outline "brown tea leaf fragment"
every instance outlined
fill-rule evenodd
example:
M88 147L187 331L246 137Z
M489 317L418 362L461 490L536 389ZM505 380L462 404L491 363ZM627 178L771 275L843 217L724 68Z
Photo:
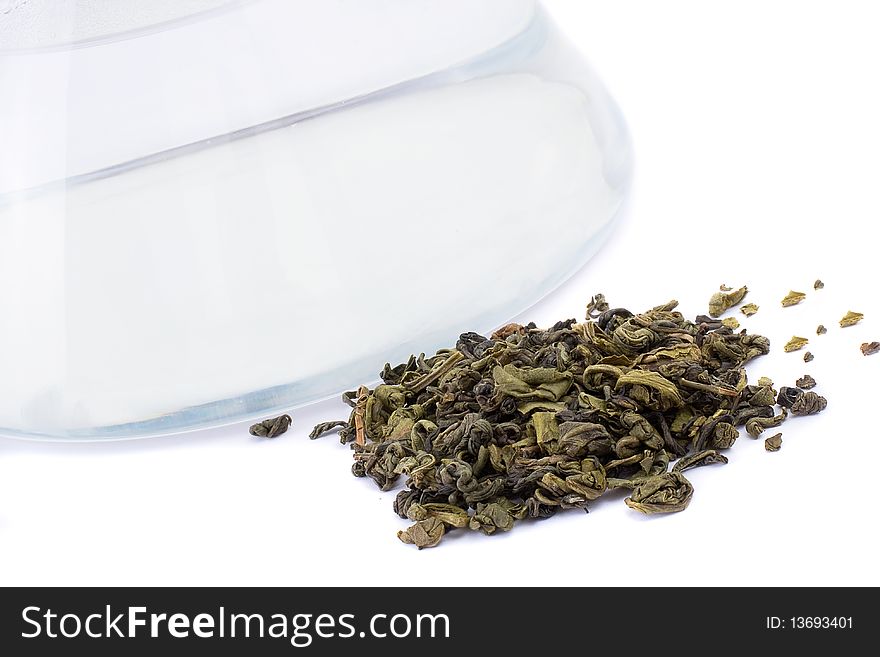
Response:
M813 354L809 351L806 351L804 355L803 359L805 363L811 362L814 358Z
M725 284L721 284L718 289L723 292L728 292L732 290L733 288Z
M864 314L852 311L848 311L845 316L841 319L839 323L841 328L852 326L856 324L861 321L864 317Z
M766 450L772 452L778 451L782 445L782 433L778 433L766 439L764 445Z
M799 350L805 346L809 342L807 338L793 336L789 341L784 347L784 352L790 352Z
M864 356L868 356L880 352L880 342L875 341L868 343L862 343L860 348Z
M826 334L827 330L825 326L821 324L817 326L816 333L818 335Z
M812 376L808 375L804 375L804 376L796 380L796 387L806 390L814 388L817 384L816 380Z
M747 317L751 316L757 313L759 309L759 306L753 303L749 303L744 305L740 308L741 312Z
M748 287L744 286L741 288L728 292L717 292L710 297L709 306L709 315L716 319L730 308L740 303L746 295L748 291Z
M819 279L817 279L814 283L814 290L818 290L824 288L824 282Z
M791 290L782 300L782 306L785 307L796 305L802 302L806 297L805 293L798 292Z
M802 394L795 399L791 406L791 414L800 416L816 414L825 409L827 405L827 400L823 397L814 392L810 391Z

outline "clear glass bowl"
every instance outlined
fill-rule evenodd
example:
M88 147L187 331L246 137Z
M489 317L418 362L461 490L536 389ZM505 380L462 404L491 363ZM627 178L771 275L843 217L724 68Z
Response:
M365 0L347 4L322 0L34 1L0 0L0 145L0 434L61 439L127 438L178 432L270 415L339 393L376 377L382 363L451 344L462 330L490 330L532 305L576 271L599 248L628 189L632 151L621 115L593 73L534 2L527 0Z

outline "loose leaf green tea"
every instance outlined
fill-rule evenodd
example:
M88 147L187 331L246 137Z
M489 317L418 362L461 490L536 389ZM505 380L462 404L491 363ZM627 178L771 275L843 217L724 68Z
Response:
M587 305L587 321L565 320L543 330L533 325L508 324L487 337L464 332L454 347L382 369L380 385L346 393L342 398L352 409L349 420L321 423L310 434L313 438L339 428L340 440L353 448L353 475L372 479L383 491L405 483L394 502L395 513L415 523L398 534L401 541L423 548L436 546L448 531L463 530L492 535L513 529L518 521L545 518L567 509L585 509L612 489L628 489L625 505L644 514L684 511L693 497L693 487L682 472L700 466L728 462L720 451L732 447L743 425L751 436L782 423L790 414L807 414L822 411L826 400L797 388L776 389L766 376L749 386L744 364L770 350L768 338L735 331L721 320L701 315L691 322L676 310L676 300L638 314L611 306L598 294ZM773 412L778 399L783 410Z
M732 290L733 288L727 285L722 283L719 287L719 290L723 292L728 292Z
M782 434L778 433L774 435L765 439L764 445L766 450L772 452L778 451L782 445Z
M802 302L806 297L805 293L793 291L790 291L782 300L782 306L785 307L796 305Z
M839 323L841 328L852 326L858 323L864 318L863 314L858 312L848 311L845 316L841 319Z
M719 291L712 295L709 302L709 315L716 319L730 308L740 303L749 290L744 286L738 289L728 292Z
M759 306L753 303L749 303L744 305L740 308L741 312L747 317L751 316L757 313L759 309Z
M790 352L799 350L804 347L808 343L808 339L803 337L793 336L784 347L784 352Z
M814 290L818 290L824 288L824 282L818 279L814 282Z
M260 437L273 438L287 432L292 420L290 416L286 414L274 418L268 419L252 425L249 429L249 433L254 436Z
M814 358L812 352L808 351L804 354L803 359L805 363L811 362Z
M816 331L817 335L827 334L827 330L824 325L820 324L817 328Z
M874 341L869 343L862 343L860 349L864 356L875 354L880 350L880 342Z
M722 324L730 329L735 330L740 327L740 322L734 317L729 317L722 320Z

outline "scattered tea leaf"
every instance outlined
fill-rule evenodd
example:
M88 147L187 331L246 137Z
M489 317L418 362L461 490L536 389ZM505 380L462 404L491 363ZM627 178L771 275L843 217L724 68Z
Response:
M816 333L818 335L826 334L827 330L825 326L821 324L817 326Z
M865 356L874 354L880 352L880 342L875 341L868 343L862 343L860 348L862 352Z
M249 429L250 434L258 437L273 438L285 433L288 429L292 421L291 416L286 414L274 418L268 419L252 425Z
M808 351L804 353L803 359L805 363L811 362L814 358L813 354L809 351Z
M709 308L708 312L711 317L716 318L720 316L730 308L740 303L746 295L748 291L748 287L744 286L738 289L728 292L717 292L713 294L709 302Z
M719 290L723 292L727 292L732 291L733 288L727 285L722 283L719 287Z
M758 379L758 386L763 387L773 387L773 381L768 377L764 376Z
M782 306L785 307L796 305L802 302L806 297L805 293L793 291L789 291L789 292L782 300Z
M784 346L784 351L789 352L796 351L802 349L808 342L809 339L797 336L793 336Z
M757 313L759 309L759 306L753 303L749 303L744 305L740 308L741 312L747 317L751 316Z
M824 288L824 282L819 279L817 279L814 283L814 290L818 290Z
M778 433L765 439L764 445L766 450L772 452L779 451L782 445L782 433Z
M729 317L722 320L721 323L725 326L733 330L737 330L740 326L740 322L734 317Z
M804 375L796 381L796 386L801 389L808 390L813 388L818 384L813 377L809 375Z
M856 324L861 321L864 317L864 314L852 311L848 311L845 316L841 319L839 323L841 328L852 326Z

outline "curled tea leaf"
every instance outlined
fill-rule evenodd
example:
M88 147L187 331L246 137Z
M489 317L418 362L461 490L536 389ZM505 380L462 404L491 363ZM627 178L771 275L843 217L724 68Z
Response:
M791 411L793 415L804 416L818 413L825 409L827 405L827 400L823 397L812 391L808 391L803 393L797 397L791 406Z
M291 416L286 414L277 417L268 419L252 425L249 429L250 434L258 437L273 438L285 433L288 429L292 421Z
M689 481L678 472L668 472L663 474L647 478L636 485L632 492L631 496L624 500L629 507L646 514L670 513L682 511L688 506L693 494L693 487Z
M782 306L785 307L796 305L802 302L806 297L805 293L791 290L782 300Z
M816 380L812 376L808 375L804 375L796 381L796 386L801 389L808 390L814 388L817 384Z
M604 312L608 311L610 307L604 295L605 294L598 293L591 298L587 306L586 313L587 318L594 319Z
M330 421L317 424L309 434L309 438L313 440L318 438L336 428L349 426L347 421Z
M730 308L740 303L746 295L748 291L748 287L744 286L738 289L728 292L724 292L720 291L713 294L709 301L708 310L710 316L715 318L719 317Z
M737 330L740 326L740 322L734 317L729 317L724 319L723 319L721 323L728 328L732 330Z
M756 438L767 428L779 426L787 417L787 410L783 407L782 412L777 415L770 417L755 417L748 420L745 425L746 431L751 437Z
M822 335L827 333L827 328L823 325L821 324L817 326L816 333L818 335Z
M778 451L782 445L782 434L778 433L774 435L765 439L764 445L766 450L772 452Z
M407 529L399 531L397 535L402 542L415 545L420 549L435 547L441 540L445 532L445 524L437 518L432 517L427 519L418 521Z
M789 352L796 351L802 349L809 342L807 338L797 336L793 336L784 346L784 351Z
M773 380L768 377L760 377L758 380L758 386L763 387L772 387L773 385Z
M747 318L757 313L759 309L759 306L753 303L749 303L742 306L740 310Z
M734 289L726 284L722 284L719 286L719 290L723 292L728 292Z
M805 363L811 362L814 358L813 354L809 351L808 351L804 353L803 359Z
M841 328L852 326L860 322L864 317L864 314L852 311L848 311L844 317L840 320L839 324Z
M683 472L689 469L702 466L719 463L726 464L728 461L727 457L712 449L708 449L700 452L694 453L679 459L673 468L673 472Z
M819 279L817 279L814 283L813 288L814 286L814 290L818 290L824 288L824 282Z

